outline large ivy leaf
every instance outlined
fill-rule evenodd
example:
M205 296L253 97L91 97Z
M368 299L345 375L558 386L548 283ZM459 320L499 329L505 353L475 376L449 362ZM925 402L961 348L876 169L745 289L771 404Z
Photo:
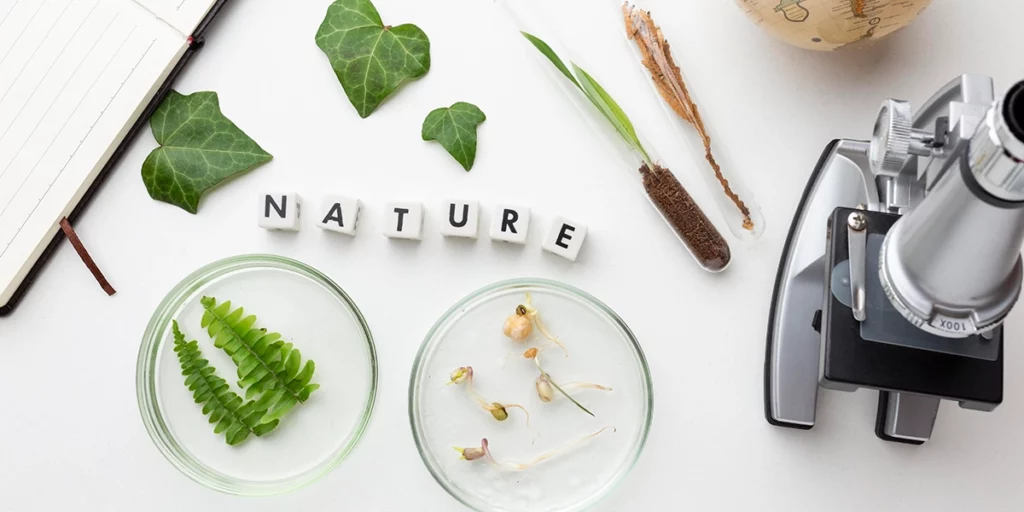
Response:
M330 7L316 35L316 44L327 56L350 101L362 118L366 118L377 109L380 104L400 86L406 82L424 76L430 68L429 40L424 32L417 26L410 24L396 26L384 25L376 9L370 0L336 0Z
M486 120L485 114L475 105L464 102L457 102L449 107L436 109L429 113L422 126L422 137L424 141L437 140L468 172L472 167L476 156L477 136L476 129L479 124Z
M186 96L172 90L151 117L150 124L153 134L160 146L152 151L143 163L142 178L151 197L180 207L193 214L197 212L199 201L205 192L230 177L247 171L272 159L270 155L221 113L217 94L213 92L197 92Z

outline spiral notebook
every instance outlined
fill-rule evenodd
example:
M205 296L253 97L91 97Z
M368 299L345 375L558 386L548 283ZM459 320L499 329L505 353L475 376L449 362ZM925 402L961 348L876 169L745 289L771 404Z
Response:
M0 315L9 314L62 238L58 223L66 216L72 221L166 93L171 82L191 55L203 45L202 33L226 0L0 0Z

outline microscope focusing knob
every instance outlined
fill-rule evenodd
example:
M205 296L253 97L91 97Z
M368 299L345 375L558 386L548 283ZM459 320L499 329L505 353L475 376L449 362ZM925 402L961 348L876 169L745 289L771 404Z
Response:
M874 128L870 144L869 161L872 170L875 175L886 175L893 176L899 173L910 156L913 137L913 116L911 106L907 101L888 99L881 106Z

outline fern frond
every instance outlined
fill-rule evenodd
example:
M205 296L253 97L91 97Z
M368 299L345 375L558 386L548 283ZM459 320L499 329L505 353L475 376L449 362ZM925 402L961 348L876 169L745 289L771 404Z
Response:
M214 433L225 433L226 441L229 445L237 445L246 440L250 434L261 436L273 430L280 421L275 418L264 420L267 415L267 407L257 401L247 401L243 403L243 399L231 390L227 382L216 374L216 369L203 357L196 341L186 341L179 328L177 321L173 321L174 350L178 357L185 380L185 385L192 391L195 402L203 405L202 411L204 415L209 415L209 423L215 424Z
M257 406L267 408L266 422L279 419L298 403L304 403L320 385L310 383L315 369L315 363L310 360L302 364L301 353L290 343L284 343L279 333L269 333L264 329L254 327L257 318L253 315L245 315L242 307L232 310L230 300L219 304L213 297L203 297L201 301L204 311L201 323L213 340L215 346L224 350L238 367L238 386L246 390L246 399L258 396Z

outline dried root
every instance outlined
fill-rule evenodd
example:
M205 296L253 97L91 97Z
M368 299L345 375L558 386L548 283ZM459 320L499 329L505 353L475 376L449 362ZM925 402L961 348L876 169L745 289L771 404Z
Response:
M622 6L623 16L628 37L635 42L642 56L642 63L649 72L660 95L679 116L695 128L703 143L706 159L726 195L743 215L743 228L752 231L754 226L749 209L737 194L731 188L712 152L711 138L701 117L697 106L691 97L679 68L675 63L668 43L660 29L653 20L649 11L644 11L627 3Z

